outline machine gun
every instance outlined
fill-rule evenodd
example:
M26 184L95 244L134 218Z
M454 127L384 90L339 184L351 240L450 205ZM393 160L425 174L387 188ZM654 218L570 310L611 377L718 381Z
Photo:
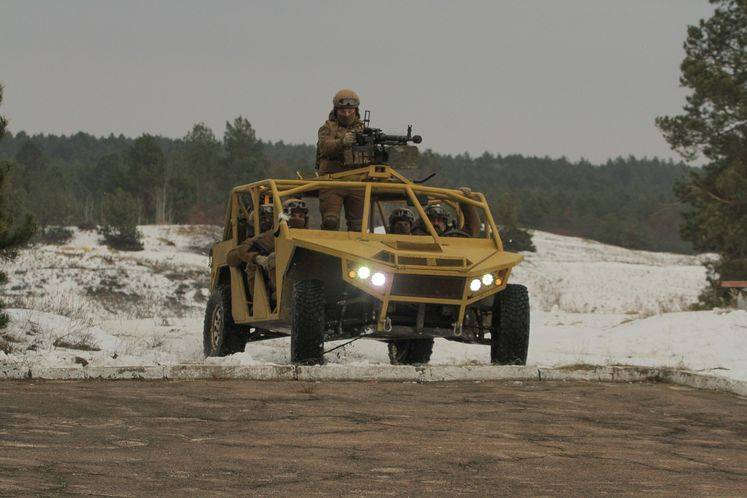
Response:
M418 135L412 135L412 126L408 124L407 135L394 135L386 134L380 129L370 127L370 111L366 110L364 114L364 128L362 132L356 133L354 144L343 151L345 167L358 167L373 164L389 164L397 168L413 167L417 161L418 151L417 147L407 144L411 143L418 144L422 142L422 137Z

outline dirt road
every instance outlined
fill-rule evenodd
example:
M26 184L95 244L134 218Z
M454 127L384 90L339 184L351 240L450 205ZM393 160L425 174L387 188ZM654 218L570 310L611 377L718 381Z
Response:
M747 400L733 396L663 385L530 382L449 383L417 384L346 382L306 384L295 382L212 381L172 382L119 381L113 382L27 382L0 382L0 495L74 493L126 496L134 495L339 494L352 495L451 494L633 494L652 493L736 496L747 492Z

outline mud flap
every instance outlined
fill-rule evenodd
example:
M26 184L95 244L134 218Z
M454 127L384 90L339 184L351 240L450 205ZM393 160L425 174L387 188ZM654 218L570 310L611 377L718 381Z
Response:
M419 303L416 320L416 331L418 334L422 334L424 326L425 308L426 307L425 303Z

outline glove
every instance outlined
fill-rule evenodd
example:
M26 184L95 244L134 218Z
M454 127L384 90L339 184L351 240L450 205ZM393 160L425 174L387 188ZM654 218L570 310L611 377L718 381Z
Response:
M354 144L355 142L355 133L351 132L346 132L342 139L342 142L343 146L348 147Z
M472 194L472 192L470 188L468 187L459 187L458 191L459 190L465 197L470 197Z
M258 255L254 258L254 261L257 265L267 269L268 260L268 256Z

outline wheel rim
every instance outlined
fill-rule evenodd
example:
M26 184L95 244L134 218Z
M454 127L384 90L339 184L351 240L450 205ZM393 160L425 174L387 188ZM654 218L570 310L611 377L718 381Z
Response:
M213 351L217 351L220 336L223 325L223 311L221 306L218 306L214 309L213 314L211 328L211 344Z

